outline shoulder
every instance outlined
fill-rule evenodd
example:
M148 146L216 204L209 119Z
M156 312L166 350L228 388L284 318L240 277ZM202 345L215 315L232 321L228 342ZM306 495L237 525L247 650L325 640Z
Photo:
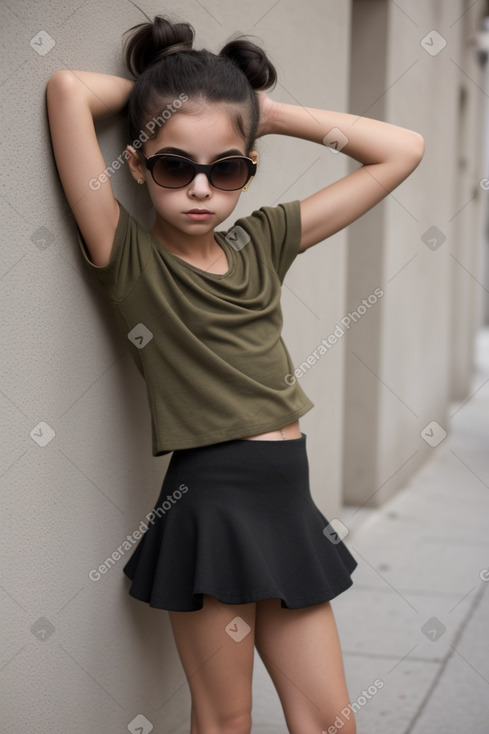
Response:
M79 228L77 228L78 241L86 269L95 285L112 301L119 301L126 297L140 277L150 259L153 239L151 234L125 207L118 199L119 217L108 261L103 266L97 266L90 258L88 250Z
M295 200L272 206L263 206L253 211L250 215L240 218L235 222L235 226L241 226L248 229L277 236L284 235L300 225L300 200Z
M262 254L266 255L282 281L287 271L298 253L301 240L301 212L299 199L272 206L262 206L247 216L238 218L230 229L222 233L229 244L236 250L242 250L248 243L253 242L255 246Z

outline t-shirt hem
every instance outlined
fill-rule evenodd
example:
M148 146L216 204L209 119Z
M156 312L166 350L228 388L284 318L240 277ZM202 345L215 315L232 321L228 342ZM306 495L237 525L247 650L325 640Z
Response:
M256 434L276 430L293 421L301 417L307 412L314 407L314 403L308 399L307 405L291 413L287 414L272 422L242 425L237 427L231 431L220 431L213 433L206 432L193 437L189 439L175 442L171 447L163 446L153 447L153 456L160 456L177 450L202 447L203 446L229 441Z

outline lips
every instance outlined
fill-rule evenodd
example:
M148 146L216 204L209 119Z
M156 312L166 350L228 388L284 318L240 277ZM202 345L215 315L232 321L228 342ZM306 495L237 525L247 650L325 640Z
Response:
M203 209L194 209L186 212L185 215L190 219L197 221L204 221L208 219L213 216L213 212Z

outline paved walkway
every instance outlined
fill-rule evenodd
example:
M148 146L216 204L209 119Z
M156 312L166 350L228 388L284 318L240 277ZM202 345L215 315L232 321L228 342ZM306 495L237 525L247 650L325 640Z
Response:
M450 405L449 435L434 449L433 456L392 500L378 510L355 512L355 508L347 508L340 519L351 529L345 540L358 560L353 587L332 602L341 639L351 703L355 702L358 734L489 734L489 329L479 332L476 355L477 367L472 379L471 399ZM285 734L286 728L278 697L260 659L256 654L254 682L253 734ZM345 716L338 712L337 731L341 732Z

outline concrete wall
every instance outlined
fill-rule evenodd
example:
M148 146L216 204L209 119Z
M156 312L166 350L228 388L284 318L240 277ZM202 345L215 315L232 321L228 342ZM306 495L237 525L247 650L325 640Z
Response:
M482 78L470 40L482 9L463 2L415 2L389 3L382 0L358 0L353 3L351 111L418 130L426 139L426 154L416 172L375 209L349 228L348 265L348 309L353 308L379 284L386 294L347 334L344 450L344 498L350 504L376 506L385 502L432 454L448 427L449 401L466 397L472 368L474 331L481 319L480 299L484 289L480 255L482 247L479 231L482 168L480 127L483 96L480 89ZM463 111L460 104L462 88L465 92Z
M122 32L145 19L134 3L117 0L70 0L43 2L8 0L0 5L3 58L1 77L4 176L0 200L2 223L1 285L2 331L0 470L3 502L2 620L8 631L1 658L9 707L2 714L2 726L8 731L80 733L125 731L138 714L143 714L159 732L168 733L188 719L188 689L173 642L166 612L151 609L127 595L128 580L122 575L123 558L96 582L88 577L136 529L157 498L168 459L151 457L149 416L143 384L123 341L114 334L111 313L85 279L72 219L62 195L51 153L44 99L46 81L59 68L70 68L124 74L120 53ZM280 83L273 97L287 102L343 110L348 106L349 3L283 0L267 9L260 0L243 3L215 0L200 4L185 0L178 4L178 16L192 22L198 32L197 44L217 51L236 30L261 37L278 68ZM285 338L296 364L304 359L344 313L346 274L346 233L342 233L297 259L284 285ZM303 386L317 406L301 422L308 436L313 494L323 511L331 518L338 514L341 498L341 460L344 347L340 342L327 359L304 377ZM304 197L346 173L346 159L309 143L274 137L260 141L260 173L240 204L236 217L258 206ZM147 224L151 215L144 193L122 168L112 179L117 197ZM99 125L102 148L108 163L121 153L126 142L121 121ZM139 0L146 14L175 12L175 3Z
M0 265L2 328L0 473L3 503L1 613L8 631L1 657L10 706L1 719L6 731L124 732L140 713L160 732L187 731L189 695L165 614L128 597L123 558L96 582L88 577L137 527L156 501L168 459L151 457L149 416L144 386L124 343L114 332L111 313L86 281L71 219L58 182L51 153L44 101L45 84L57 68L73 68L124 74L120 53L122 32L145 18L133 2L5 0L0 6L3 60L1 76L4 175L0 199L3 228ZM447 428L449 401L466 395L472 360L473 332L480 318L482 202L487 194L473 189L486 172L479 171L480 73L467 40L484 5L466 2L359 0L352 3L329 0L282 0L278 3L182 0L178 16L194 23L198 45L217 51L236 30L261 38L278 69L280 83L271 95L279 101L365 114L421 131L427 142L426 157L414 175L380 205L348 229L298 257L283 286L284 338L297 365L379 286L385 292L300 381L316 407L300 421L308 439L313 497L329 519L338 516L342 502L381 504L437 449L420 435L432 420ZM301 199L352 169L345 157L304 141L272 136L259 141L260 172L237 208L234 219L264 204ZM122 168L112 179L117 196L146 224L152 219L147 197ZM122 153L126 140L121 120L99 125L102 148L108 163ZM139 0L146 14L175 13L174 3ZM435 56L430 34L434 28L448 41Z
M458 23L460 36L460 57L458 62L460 69L453 69L453 86L458 88L458 106L455 166L456 188L450 221L453 228L451 302L450 300L452 330L450 342L451 386L452 400L464 400L467 396L467 388L474 365L473 344L476 331L479 325L485 322L484 305L488 301L489 283L485 270L488 241L482 228L487 208L487 190L481 187L482 176L487 177L484 158L484 128L487 124L486 97L484 91L484 70L475 42L480 24L480 15L484 8L473 6L465 2L463 8L465 12Z

